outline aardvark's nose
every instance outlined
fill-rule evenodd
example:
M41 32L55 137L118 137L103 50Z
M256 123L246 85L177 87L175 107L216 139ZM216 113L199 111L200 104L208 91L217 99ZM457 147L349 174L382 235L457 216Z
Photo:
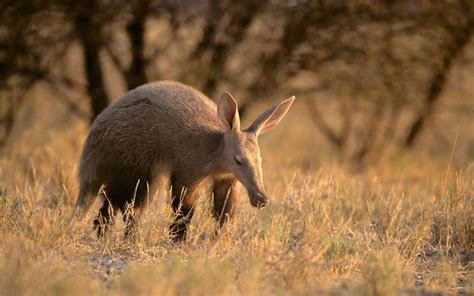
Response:
M262 208L268 204L269 203L269 199L267 195L265 193L259 192L258 193L257 191L250 195L250 202L252 205L253 206L257 208Z

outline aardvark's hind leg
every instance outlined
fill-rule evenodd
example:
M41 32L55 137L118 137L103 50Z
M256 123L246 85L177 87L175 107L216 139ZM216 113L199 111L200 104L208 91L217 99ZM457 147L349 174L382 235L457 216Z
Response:
M188 188L176 179L172 180L172 198L171 203L174 215L174 220L170 227L170 235L172 240L176 242L182 241L186 239L187 230L190 222L194 213L194 208L196 200L196 197L194 193L194 188Z
M125 231L125 238L132 237L137 238L138 232L138 223L141 214L151 199L150 194L150 188L149 183L145 177L139 179L135 184L130 184L129 188L133 188L133 192L129 192L130 197L123 200L121 200L120 208L122 212L122 217L124 222L126 226Z
M124 234L126 238L138 238L138 224L142 210L140 207L130 205L123 208L122 209L122 218L125 224L125 232Z
M105 198L103 206L100 209L98 214L95 220L94 221L94 228L96 229L98 238L103 238L106 234L111 226L113 225L116 212L116 209L114 209L111 203L106 199Z

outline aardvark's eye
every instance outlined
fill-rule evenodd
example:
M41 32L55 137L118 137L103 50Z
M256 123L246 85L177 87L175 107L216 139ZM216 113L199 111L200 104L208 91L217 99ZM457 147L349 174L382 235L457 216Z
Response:
M234 157L235 162L240 166L242 165L242 160L240 156L236 155Z

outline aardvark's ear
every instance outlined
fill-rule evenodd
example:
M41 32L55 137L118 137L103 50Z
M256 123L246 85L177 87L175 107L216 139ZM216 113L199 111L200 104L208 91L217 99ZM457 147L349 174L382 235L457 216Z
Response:
M295 99L295 95L289 98L270 108L260 114L248 129L249 131L254 132L258 137L258 135L266 133L276 127L279 122L283 119L292 105Z
M218 118L220 123L227 131L236 130L240 130L240 121L237 104L235 100L229 92L224 92L221 96L218 105Z

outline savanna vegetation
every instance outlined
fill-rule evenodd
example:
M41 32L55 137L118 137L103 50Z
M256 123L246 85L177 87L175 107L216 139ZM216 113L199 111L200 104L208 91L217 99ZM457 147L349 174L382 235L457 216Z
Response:
M0 13L0 295L110 295L210 295L261 294L350 295L443 295L474 293L474 4L471 0L431 1L411 0L389 1L191 1L183 0L83 1L53 0L23 1L1 0ZM168 239L168 227L172 219L168 189L160 191L141 219L138 239L123 239L123 223L119 218L110 235L98 241L91 226L96 209L80 221L68 222L77 196L77 168L80 152L92 119L127 90L152 80L179 80L192 85L215 100L223 90L230 90L238 102L244 127L268 105L295 94L297 100L285 120L273 132L260 138L266 187L272 201L265 209L253 209L243 191L236 217L215 237L215 222L210 213L211 199L203 187L187 241L177 245Z

